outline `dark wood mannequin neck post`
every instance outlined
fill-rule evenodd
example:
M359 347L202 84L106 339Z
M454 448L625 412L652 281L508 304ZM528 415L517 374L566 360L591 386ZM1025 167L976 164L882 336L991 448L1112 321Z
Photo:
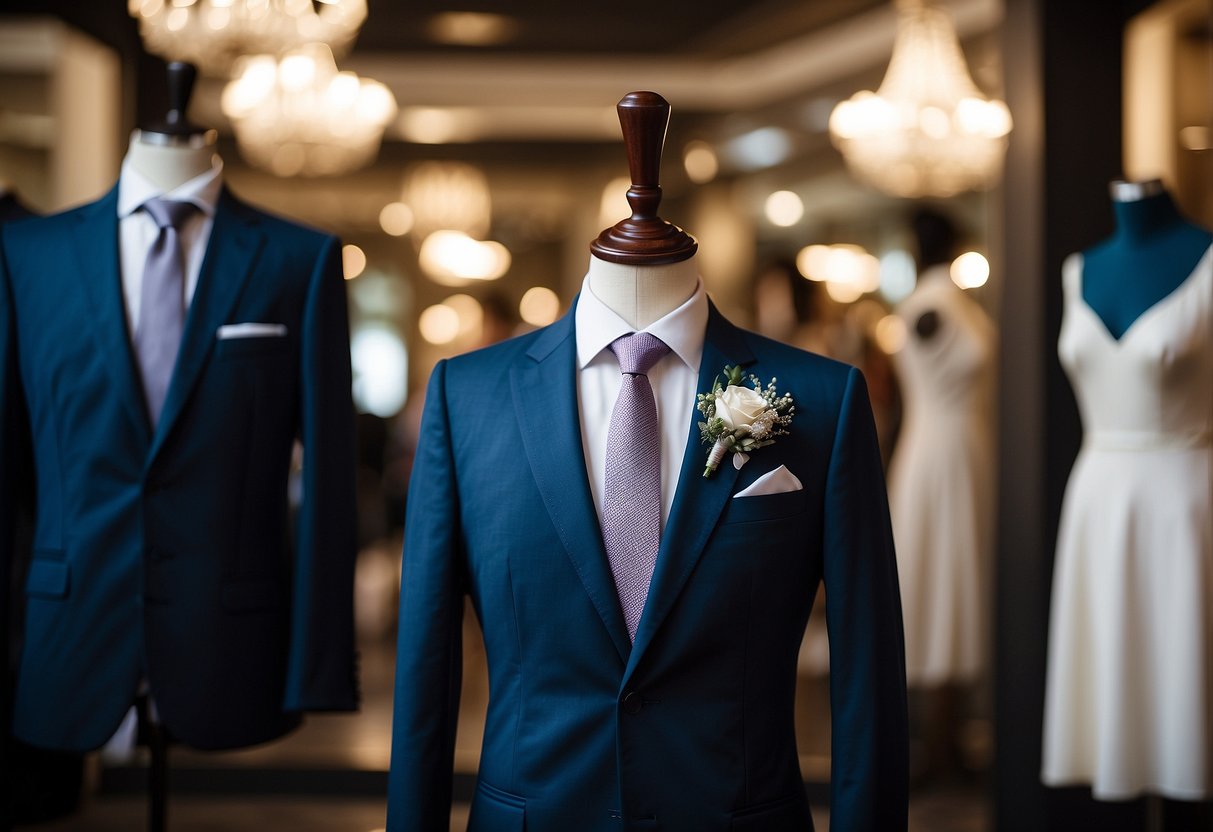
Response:
M660 218L657 213L662 196L659 174L662 152L670 117L670 104L655 92L640 91L627 94L617 106L626 148L632 184L627 193L632 216L603 231L590 245L593 256L609 262L640 266L654 266L679 262L691 258L697 250L697 242L680 228Z

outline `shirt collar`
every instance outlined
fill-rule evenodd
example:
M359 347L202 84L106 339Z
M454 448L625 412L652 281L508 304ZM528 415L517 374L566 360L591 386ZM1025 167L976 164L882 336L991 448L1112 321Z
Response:
M175 201L191 202L207 216L214 216L222 184L223 161L216 155L211 169L167 192L163 192L140 173L125 159L122 165L118 187L117 212L120 219L136 212L147 200L159 197Z
M706 293L701 278L692 296L678 307L642 330L660 338L693 372L698 372L701 359L709 311ZM615 340L636 330L592 293L588 275L584 281L575 312L575 326L579 368L584 368Z

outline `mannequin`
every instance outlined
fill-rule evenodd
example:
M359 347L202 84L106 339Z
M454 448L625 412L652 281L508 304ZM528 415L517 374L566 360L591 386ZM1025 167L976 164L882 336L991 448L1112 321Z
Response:
M1075 391L1083 424L1083 444L1067 482L1059 524L1050 615L1042 780L1048 786L1089 785L1096 801L1151 796L1151 830L1206 829L1213 788L1213 639L1208 626L1210 541L1213 537L1213 496L1210 492L1213 353L1213 234L1183 219L1159 180L1110 184L1118 231L1109 239L1067 259L1063 268L1064 311L1057 353Z
M994 483L992 414L993 326L980 306L951 280L948 265L955 253L957 233L950 219L933 211L922 210L913 218L920 270L918 286L896 311L907 324L908 342L893 356L905 403L904 421L889 471L889 491L906 623L907 679L925 753L918 777L949 778L959 773L963 763L959 739L968 697L984 669L988 608L984 577L991 557Z
M1114 339L1120 339L1139 317L1182 284L1213 241L1213 233L1183 218L1159 179L1140 182L1113 181L1109 187L1117 227L1116 234L1083 253L1082 297L1103 322Z
M833 710L833 825L857 832L889 832L906 827L904 679L900 611L879 454L864 382L857 370L741 330L713 308L697 278L694 239L658 217L658 165L670 106L654 92L636 92L618 103L633 183L627 195L633 213L592 242L588 274L576 307L549 327L438 363L430 377L405 521L387 829L391 832L435 832L449 825L464 599L471 597L487 650L490 699L468 832L530 828L609 832L621 829L805 829L812 824L792 728L797 650L822 577L830 598L831 689L848 707ZM797 424L774 445L705 475L696 394L711 390L726 366L751 370L795 399ZM634 531L636 559L618 570L609 553ZM661 461L661 518L653 516L654 454ZM617 413L632 433L615 433Z
M150 828L164 829L168 738L201 750L241 748L275 739L297 728L306 712L356 710L358 700L353 631L353 569L356 552L355 461L347 309L338 238L248 206L220 183L214 132L190 123L184 115L194 77L192 66L169 64L170 109L164 122L143 126L132 137L122 179L108 194L91 203L0 230L0 376L0 487L7 493L37 493L35 540L24 587L26 639L17 675L13 728L18 738L40 748L89 752L113 736L136 701L143 740L152 748ZM14 563L11 499L0 500L0 576ZM292 517L287 498L295 441L305 447L301 507ZM64 371L72 377L72 396L65 400L49 381ZM149 202L162 194L197 209L173 220L179 209ZM33 471L26 477L10 463L32 449ZM54 422L54 436L38 428Z

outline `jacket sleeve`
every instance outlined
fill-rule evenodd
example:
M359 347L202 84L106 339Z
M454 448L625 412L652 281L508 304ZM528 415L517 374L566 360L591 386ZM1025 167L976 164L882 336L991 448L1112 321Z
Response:
M449 827L453 758L462 666L461 645L464 586L456 480L445 388L446 364L440 361L429 381L421 429L421 438L409 486L401 583L391 763L387 823L388 832L445 832Z
M302 489L293 580L290 643L284 708L291 711L352 710L358 707L353 616L353 583L356 552L355 437L347 306L338 239L326 238L310 279L301 332L300 429L303 450Z
M19 602L23 589L18 582L31 545L35 487L33 468L32 439L18 362L16 318L2 235L0 233L0 661L0 732L6 737L10 725L15 662L17 650L15 633L21 608ZM0 771L4 768L4 755L10 752L7 742L0 744Z
M862 373L852 368L843 397L826 482L823 570L830 649L832 732L831 830L842 832L890 832L907 829L908 750L903 628L897 572L884 479L866 385Z

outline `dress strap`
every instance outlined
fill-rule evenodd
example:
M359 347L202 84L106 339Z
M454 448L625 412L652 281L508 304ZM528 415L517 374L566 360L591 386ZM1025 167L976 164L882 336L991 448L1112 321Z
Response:
M1081 252L1074 252L1067 256L1063 262L1062 269L1062 275L1063 293L1066 298L1072 299L1077 297L1081 291L1083 263L1083 256Z

